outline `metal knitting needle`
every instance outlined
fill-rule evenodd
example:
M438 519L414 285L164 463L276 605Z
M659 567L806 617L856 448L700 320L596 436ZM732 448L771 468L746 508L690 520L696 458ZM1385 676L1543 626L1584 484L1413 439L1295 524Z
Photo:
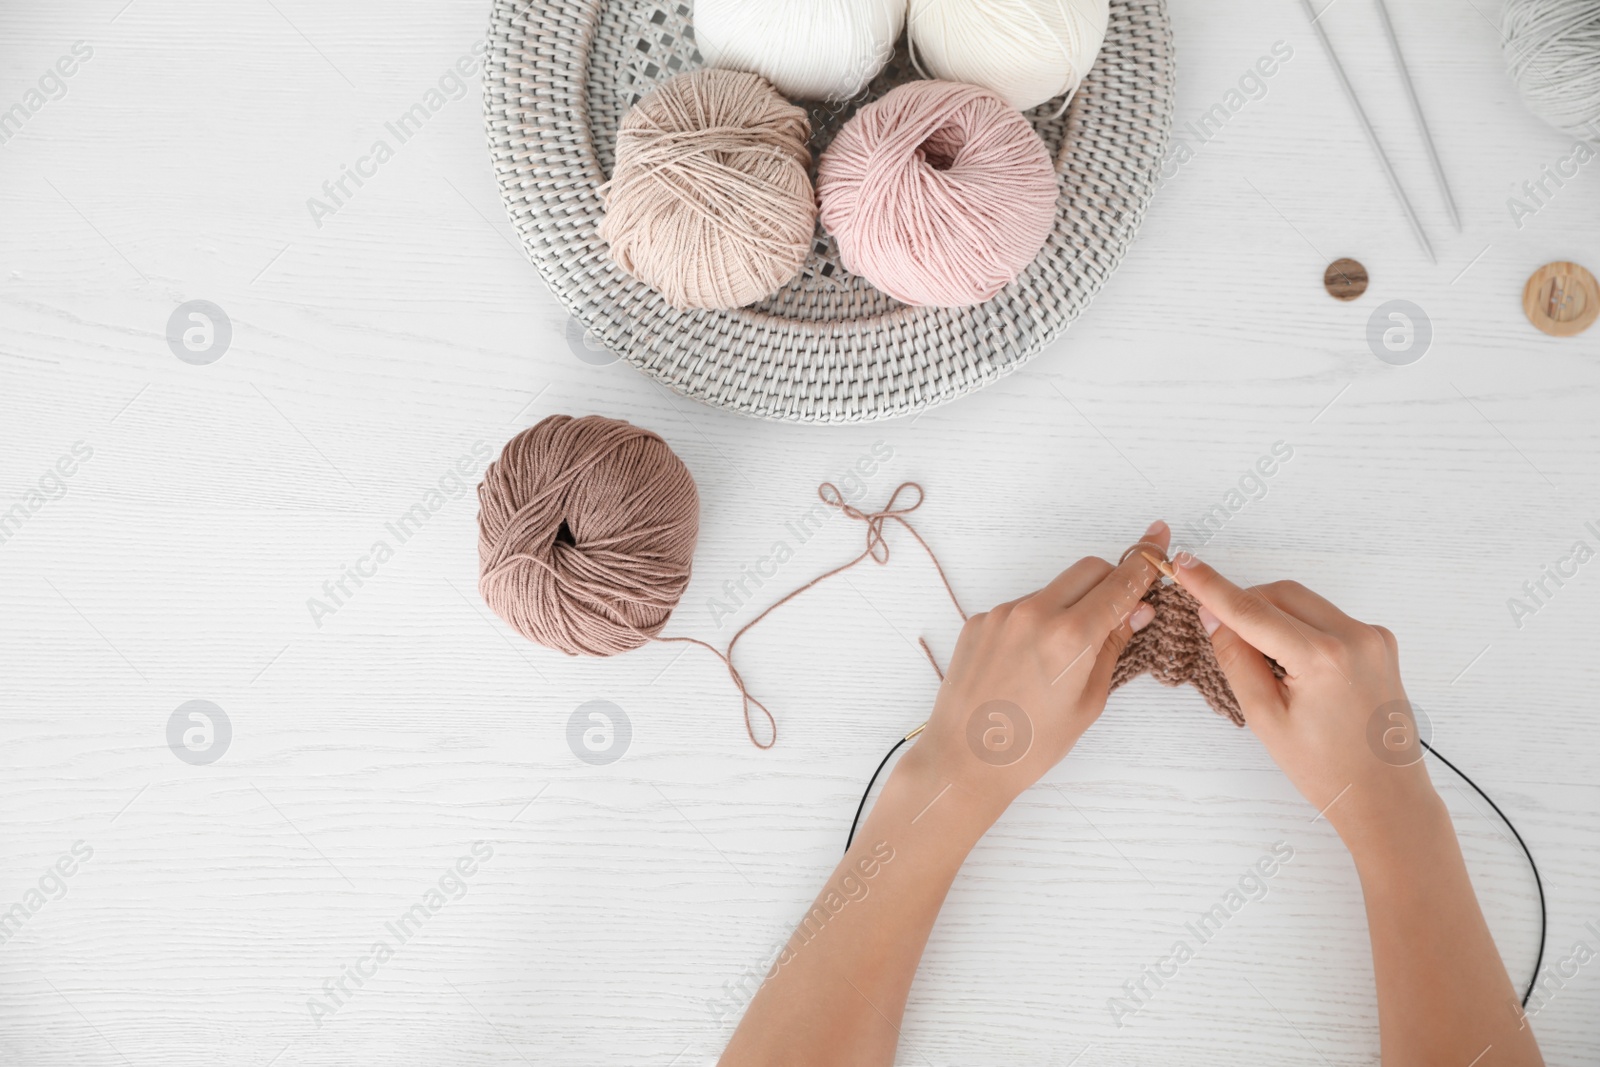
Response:
M1432 263L1437 264L1437 258L1416 214L1353 88L1309 0L1301 0L1302 5L1343 90L1357 117L1361 127L1379 160L1395 194L1399 200L1416 237Z
M1374 0L1403 81L1414 114L1422 133L1425 146L1452 225L1459 233L1462 228L1456 204L1434 143L1429 125L1424 114L1384 0Z

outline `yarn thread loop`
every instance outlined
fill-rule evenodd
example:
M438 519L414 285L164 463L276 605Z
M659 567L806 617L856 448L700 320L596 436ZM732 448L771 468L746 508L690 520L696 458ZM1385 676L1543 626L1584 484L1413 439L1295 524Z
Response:
M904 522L904 517L918 509L926 497L921 486L913 482L906 482L897 487L884 507L876 512L866 513L847 502L840 490L832 482L824 482L818 489L819 498L826 504L839 510L847 517L866 524L866 553L881 565L889 561L889 548L883 533L884 524L892 519ZM914 490L916 500L904 505L898 503L901 493Z

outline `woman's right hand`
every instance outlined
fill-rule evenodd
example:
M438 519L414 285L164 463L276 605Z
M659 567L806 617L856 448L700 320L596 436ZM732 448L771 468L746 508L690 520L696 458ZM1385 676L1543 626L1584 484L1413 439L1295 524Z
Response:
M1393 833L1414 822L1406 816L1414 812L1435 813L1442 804L1425 769L1414 717L1401 682L1396 638L1388 629L1359 622L1297 582L1279 582L1242 589L1188 553L1175 558L1179 583L1202 603L1201 617L1248 725L1304 797L1327 818L1350 847L1397 841ZM1265 657L1275 660L1286 672L1279 680Z

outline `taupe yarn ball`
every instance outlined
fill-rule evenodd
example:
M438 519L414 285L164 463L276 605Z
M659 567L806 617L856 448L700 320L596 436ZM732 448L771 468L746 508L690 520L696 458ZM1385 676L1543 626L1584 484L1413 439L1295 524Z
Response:
M697 490L688 469L660 436L623 421L597 416L554 415L513 437L487 469L479 489L480 592L492 610L530 640L571 655L609 656L641 646L660 632L689 582L699 518Z
M645 96L625 115L618 135L614 173L600 191L606 213L597 231L621 269L660 292L674 307L732 309L766 298L799 273L809 251L816 224L816 204L809 173L809 122L803 110L786 102L767 81L752 73L704 68L676 76Z

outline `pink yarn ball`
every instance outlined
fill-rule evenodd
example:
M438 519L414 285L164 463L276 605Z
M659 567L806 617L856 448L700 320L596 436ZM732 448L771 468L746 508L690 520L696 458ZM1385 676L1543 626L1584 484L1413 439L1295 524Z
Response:
M1026 119L994 92L967 84L931 80L905 83L859 111L842 129L820 160L817 181L821 222L836 238L845 267L907 304L958 307L986 301L1017 278L1043 247L1055 226L1058 186L1050 152Z

